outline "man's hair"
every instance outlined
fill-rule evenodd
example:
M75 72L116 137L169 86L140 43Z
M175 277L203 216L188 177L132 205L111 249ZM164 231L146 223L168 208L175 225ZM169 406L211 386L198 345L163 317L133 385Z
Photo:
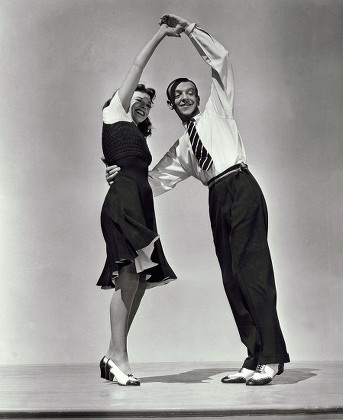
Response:
M196 84L191 80L187 78L178 78L174 80L168 85L166 92L169 102L172 106L174 104L175 96L175 91L178 85L183 82L191 82L195 87L196 95L198 98L198 90Z
M142 133L145 137L150 136L152 133L152 124L149 118L147 118L142 122L137 125L137 126ZM146 87L143 83L139 83L141 84L138 84L135 90L136 91L142 92L148 94L151 99L152 104L156 96L155 89ZM111 101L116 93L119 89L117 89L113 94L111 98L106 101L102 109L106 108L111 102Z

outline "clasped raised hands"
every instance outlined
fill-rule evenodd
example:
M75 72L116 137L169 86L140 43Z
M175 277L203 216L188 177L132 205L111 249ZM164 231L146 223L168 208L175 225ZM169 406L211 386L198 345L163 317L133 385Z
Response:
M165 14L161 17L160 24L161 25L166 25L171 28L173 28L174 32L180 36L179 33L180 34L185 31L186 28L191 22L183 18L176 15L170 14Z
M162 23L161 25L161 29L159 30L163 31L166 36L173 37L179 37L181 36L179 32L178 32L173 28L169 26L166 24Z

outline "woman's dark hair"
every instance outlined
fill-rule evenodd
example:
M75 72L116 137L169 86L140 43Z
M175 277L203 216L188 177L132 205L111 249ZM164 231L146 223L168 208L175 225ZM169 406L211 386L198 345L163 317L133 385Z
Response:
M137 126L144 136L147 137L151 135L152 133L152 126L151 122L149 118L147 118L142 122L137 125ZM142 92L148 94L150 98L152 103L156 96L155 91L153 88L149 88L144 85L145 84L139 83L141 84L138 84L135 90L136 91ZM102 109L106 108L110 103L115 94L118 90L118 88L114 93L111 98L106 101Z

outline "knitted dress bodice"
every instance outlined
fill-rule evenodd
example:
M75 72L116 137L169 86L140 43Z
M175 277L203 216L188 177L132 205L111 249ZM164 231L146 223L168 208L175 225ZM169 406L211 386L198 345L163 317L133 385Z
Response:
M133 122L121 121L112 124L107 124L103 123L102 138L102 147L107 166L116 164L119 159L130 156L136 156L142 158L149 166L152 160L152 158L144 136Z

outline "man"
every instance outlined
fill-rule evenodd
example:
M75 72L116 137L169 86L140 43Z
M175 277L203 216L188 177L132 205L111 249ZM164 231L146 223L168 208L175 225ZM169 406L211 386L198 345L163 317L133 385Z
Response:
M199 107L200 98L195 83L186 78L175 79L167 88L168 106L175 111L182 121L186 129L184 133L149 174L149 181L155 196L174 188L181 181L191 176L196 178L209 187L209 210L215 247L222 274L224 288L234 316L242 342L247 347L248 355L240 370L221 379L223 383L246 383L246 385L265 385L284 370L284 363L289 362L289 357L279 323L276 308L276 291L272 264L267 239L267 209L261 189L247 168L245 150L233 116L234 84L232 68L228 53L221 44L195 24L175 15L164 15L161 21L175 28L178 33L185 32L196 49L212 70L211 94L206 104L204 112L200 112ZM107 180L111 181L116 174L117 168L111 166L108 170Z

